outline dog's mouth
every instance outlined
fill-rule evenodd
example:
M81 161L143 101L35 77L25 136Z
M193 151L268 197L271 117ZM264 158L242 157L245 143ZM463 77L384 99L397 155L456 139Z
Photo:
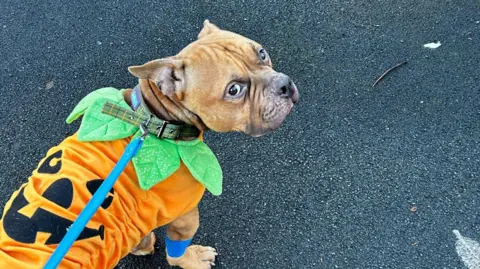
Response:
M273 131L278 129L286 119L288 115L292 112L295 102L291 99L284 99L284 101L279 104L277 103L275 106L276 113L272 117L268 118L265 115L264 119L268 124L271 130Z
M247 130L243 133L249 136L256 137L260 137L271 133L279 129L288 116L292 111L295 103L298 102L298 96L295 101L290 98L275 98L267 103L263 109L262 116L262 122L258 123L252 122L248 125Z

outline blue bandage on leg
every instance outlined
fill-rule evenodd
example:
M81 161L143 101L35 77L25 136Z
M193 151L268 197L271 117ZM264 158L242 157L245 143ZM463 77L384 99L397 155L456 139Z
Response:
M185 240L172 240L167 237L169 236L165 236L166 251L167 251L168 256L172 258L176 258L180 257L184 254L186 249L190 244L192 240L192 238Z

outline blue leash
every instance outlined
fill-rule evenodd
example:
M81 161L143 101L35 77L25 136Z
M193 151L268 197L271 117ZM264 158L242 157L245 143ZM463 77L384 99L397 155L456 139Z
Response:
M65 255L83 230L86 225L101 205L116 181L130 160L136 155L143 144L143 142L148 133L149 132L143 124L140 127L142 134L140 137L136 138L129 143L126 148L120 159L108 176L103 182L74 222L70 227L65 235L43 268L44 269L56 269Z

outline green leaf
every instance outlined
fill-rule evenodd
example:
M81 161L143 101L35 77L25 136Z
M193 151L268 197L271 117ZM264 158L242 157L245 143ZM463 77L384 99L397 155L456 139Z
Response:
M206 187L208 191L217 196L222 193L222 180L223 182L222 170L218 161L211 149L203 142L199 140L192 141L178 141L178 151L182 160L189 170L192 175L201 183Z
M117 90L116 88L109 87L105 88L102 88L92 92L83 98L77 105L67 118L66 121L69 125L71 123L83 115L88 108L98 99L106 99L117 102L118 102L124 99L122 94L123 90Z
M101 112L104 104L111 99L101 97L91 103L84 116L78 133L78 139L81 141L110 141L125 138L135 133L138 129L138 127L125 122L112 116L105 114ZM130 109L127 103L123 99L115 102L116 104L124 108Z
M177 146L162 139L159 139L152 135L149 135L145 140L142 147L132 161L134 165L140 186L143 190L147 190L167 178L180 168L180 157L178 153Z

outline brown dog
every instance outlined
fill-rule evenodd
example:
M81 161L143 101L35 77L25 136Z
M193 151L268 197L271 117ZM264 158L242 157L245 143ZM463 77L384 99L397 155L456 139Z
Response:
M261 136L278 128L299 98L297 88L289 77L272 69L272 63L267 53L258 43L237 34L220 29L206 20L197 40L173 57L151 61L141 66L130 67L129 71L140 79L141 95L153 114L160 119L194 126L201 131L231 132L238 131L251 136ZM90 197L97 178L105 178L131 138L116 141L96 142L79 142L76 135L68 138L57 147L51 149L27 183L16 192L6 206L0 226L0 268L40 268L52 253L61 236L50 231L52 225L57 225L54 231L63 230L64 224L73 221ZM172 240L186 240L193 237L199 225L199 212L197 206L205 188L193 178L183 164L176 173L183 176L169 178L146 191L139 188L133 167L130 163L111 191L112 200L107 200L91 220L61 264L61 268L111 268L129 252L136 255L153 254L155 238L151 230L167 224L167 237ZM179 257L167 257L169 264L192 269L212 268L216 254L214 248L192 245ZM131 88L123 92L124 100L132 106ZM61 167L68 164L81 170L72 172ZM72 190L70 200L65 198L67 194L66 190ZM27 225L28 231L18 227ZM33 218L42 222L32 222ZM100 160L104 163L98 168ZM103 162L107 154L109 159Z

